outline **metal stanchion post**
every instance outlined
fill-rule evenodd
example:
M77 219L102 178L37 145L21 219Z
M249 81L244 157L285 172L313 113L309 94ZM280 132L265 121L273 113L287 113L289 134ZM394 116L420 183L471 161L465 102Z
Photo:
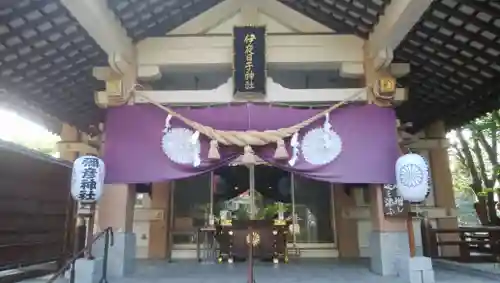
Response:
M251 222L249 233L249 239L248 244L249 248L249 252L248 275L248 283L255 283L254 276L253 248L254 237L253 232L253 222ZM249 185L251 202L250 211L250 219L253 220L255 219L255 166L251 165L249 168L249 178L250 176Z
M296 255L298 254L298 252L296 244L296 231L295 230L297 226L296 208L295 197L295 178L294 173L290 173L291 183L291 191L292 211L292 241L292 245Z

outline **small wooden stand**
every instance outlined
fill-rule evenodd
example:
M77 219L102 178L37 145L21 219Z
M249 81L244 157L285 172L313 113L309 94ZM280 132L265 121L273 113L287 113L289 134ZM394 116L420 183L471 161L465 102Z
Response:
M87 247L85 253L85 257L89 259L93 259L92 250L93 233L95 218L94 220L95 212L95 202L79 202L78 205L77 215L86 223L86 228L87 228L85 240L85 247Z
M410 256L411 258L415 257L416 253L416 249L414 232L413 221L413 216L415 214L411 212L411 204L407 204L408 206L408 211L406 221L406 225L407 227L409 244Z

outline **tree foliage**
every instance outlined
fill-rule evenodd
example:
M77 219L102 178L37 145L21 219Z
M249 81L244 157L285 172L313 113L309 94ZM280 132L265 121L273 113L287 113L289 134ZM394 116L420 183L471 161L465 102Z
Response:
M497 215L495 199L495 194L499 193L497 185L500 180L500 176L499 172L500 168L498 152L498 143L500 124L500 115L497 110L483 117L473 120L468 124L454 131L455 138L452 143L451 152L456 159L458 165L454 169L454 187L460 191L472 194L477 197L476 210L480 219L481 223L486 224L500 225L500 220Z

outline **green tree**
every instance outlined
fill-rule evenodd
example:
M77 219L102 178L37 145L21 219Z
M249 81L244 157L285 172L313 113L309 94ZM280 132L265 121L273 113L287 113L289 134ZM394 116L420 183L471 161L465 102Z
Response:
M495 194L498 193L495 189L497 182L500 181L499 169L498 146L498 138L500 126L500 116L498 111L495 111L475 120L462 127L455 130L456 143L452 143L452 153L458 163L454 172L455 188L460 191L472 193L478 198L477 207L478 215L482 223L486 225L500 225L500 220L496 213L495 200Z

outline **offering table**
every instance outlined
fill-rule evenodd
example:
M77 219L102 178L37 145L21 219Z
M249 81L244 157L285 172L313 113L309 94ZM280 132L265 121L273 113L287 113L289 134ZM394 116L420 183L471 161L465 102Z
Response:
M220 222L217 226L216 240L218 241L220 248L218 259L219 262L226 260L231 263L234 260L246 260L249 255L250 242L253 249L253 257L257 259L266 260L271 260L275 263L280 261L288 262L287 245L288 223L284 220L226 220ZM249 237L252 231L253 236Z

